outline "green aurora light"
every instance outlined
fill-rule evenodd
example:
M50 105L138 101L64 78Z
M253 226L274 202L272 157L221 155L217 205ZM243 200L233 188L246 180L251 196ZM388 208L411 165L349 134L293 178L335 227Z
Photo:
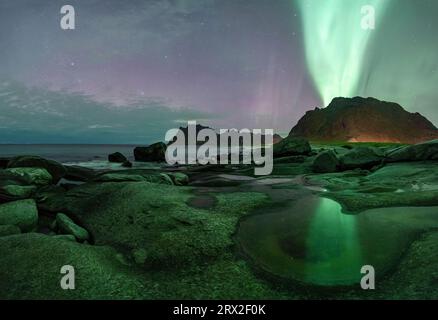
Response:
M306 59L307 66L325 107L336 96L350 97L357 94L362 72L363 62L368 45L379 28L379 20L384 14L391 0L331 0L327 1L313 0L296 0L301 14L303 27ZM362 7L366 5L374 6L375 12L376 26L374 30L366 30L361 27L361 21L364 16L361 12Z

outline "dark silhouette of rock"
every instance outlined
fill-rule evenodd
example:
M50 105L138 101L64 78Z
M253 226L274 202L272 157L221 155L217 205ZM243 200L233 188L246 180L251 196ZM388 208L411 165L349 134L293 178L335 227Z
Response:
M7 166L11 158L7 157L0 157L0 167L1 169L5 169Z
M339 141L362 142L389 142L413 144L438 138L438 129L429 121L425 117L418 113L410 113L403 109L399 104L381 101L373 98L368 98L357 97L353 98L335 98L326 108L309 111L299 120L297 124L290 132L290 136L297 136L306 138L312 141Z
M311 153L311 148L309 142L305 139L288 136L288 137L275 144L273 149L273 153L275 157L282 157L300 155L307 155Z
M127 160L122 163L122 167L131 168L133 166L131 162L128 160Z
M202 124L196 124L195 131L195 137L197 137L199 132L204 129L206 129L213 130L217 132L216 130L210 127L201 125ZM189 143L188 138L188 127L180 127L179 130L181 130L184 134L186 138L186 145L190 144ZM274 133L273 138L273 144L275 144L279 142L283 139L280 135ZM261 134L260 140L262 145L265 144L265 135ZM220 139L221 135L222 134L216 133L216 137L218 145L220 143ZM254 141L256 134L255 134L251 132L250 134L251 138L251 142ZM206 142L204 141L196 141L196 145L202 145ZM244 141L240 137L239 141L239 145L244 145ZM173 143L176 139L175 137L169 144Z
M166 144L159 142L153 144L146 147L136 147L134 150L134 156L136 161L147 162L161 162L165 161Z
M37 168L41 168L45 169L50 173L53 178L53 182L54 184L58 183L60 179L64 177L66 173L66 170L63 165L55 161L42 158L38 156L17 156L19 157L12 158L9 162L7 168L18 168L22 167Z
M198 135L199 132L204 129L215 130L207 126L204 126L200 124L196 124L195 131L195 140ZM180 127L179 130L183 132L186 140L186 145L187 145L191 142L189 141L188 140L189 135L188 132L189 132L188 127ZM196 141L196 145L201 145L205 143L205 141ZM170 144L176 141L176 137L169 143ZM219 135L217 133L217 139L219 139Z
M438 160L438 140L434 140L414 145L401 147L391 151L387 153L386 162L415 161Z
M108 161L110 162L119 163L123 163L128 160L123 154L119 152L114 152L116 153L109 154L108 157Z
M357 147L346 153L340 157L340 162L341 168L345 170L358 168L363 169L369 169L381 163L384 159L384 154L380 149L371 147Z
M312 165L312 168L313 172L318 173L325 173L336 172L339 167L340 163L339 160L336 155L332 150L326 150L328 151L324 151L317 155Z

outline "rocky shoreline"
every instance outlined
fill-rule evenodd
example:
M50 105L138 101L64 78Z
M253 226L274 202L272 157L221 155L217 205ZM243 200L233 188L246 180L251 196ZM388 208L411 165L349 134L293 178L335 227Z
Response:
M304 139L289 137L274 145L274 170L271 176L255 177L251 165L191 166L168 166L163 163L163 145L157 144L151 149L143 148L136 151L143 161L157 161L156 169L135 168L122 153L110 155L108 161L120 163L120 170L96 170L63 164L35 156L21 156L0 160L0 255L2 259L0 274L0 299L156 299L160 298L247 299L362 298L417 298L424 299L437 298L438 264L437 215L427 209L438 205L438 140L415 145L311 145ZM371 256L376 244L371 240L379 238L389 225L393 226L387 239L388 247L394 258L389 262L383 260L378 289L372 293L361 290L354 284L346 286L331 285L317 286L311 283L296 281L296 274L275 274L269 270L278 270L276 265L266 267L264 260L267 252L253 252L240 232L242 221L249 221L255 215L268 217L269 207L282 208L287 220L289 211L301 199L314 198L335 200L349 216L365 217L358 227L361 248ZM264 230L273 230L265 235L274 242L269 250L279 255L312 262L304 247L313 234L303 234L299 231L315 226L315 220L303 220L303 226L279 237L281 228L268 219ZM67 291L60 289L60 268L68 263L77 269L77 290ZM412 208L401 213L378 211L384 208ZM259 228L257 220L251 220L255 229ZM410 234L409 241L402 240L405 234Z

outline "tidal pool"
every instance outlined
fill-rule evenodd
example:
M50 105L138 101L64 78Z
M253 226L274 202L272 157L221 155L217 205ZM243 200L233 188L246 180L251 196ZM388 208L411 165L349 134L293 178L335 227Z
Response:
M421 232L438 227L438 207L406 207L371 209L355 215L344 214L340 204L330 199L313 195L293 202L285 202L251 215L241 221L236 236L236 240L244 252L254 264L266 271L279 277L307 284L326 286L343 286L359 283L362 276L360 270L363 265L372 265L376 271L376 277L381 277L397 264L404 251Z

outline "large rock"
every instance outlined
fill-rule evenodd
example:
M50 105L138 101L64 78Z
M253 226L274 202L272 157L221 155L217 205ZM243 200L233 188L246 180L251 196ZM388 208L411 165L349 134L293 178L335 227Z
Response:
M149 162L161 162L165 161L166 144L159 142L146 147L136 147L134 150L134 156L136 161Z
M363 169L369 169L376 165L381 164L384 159L383 153L380 149L371 147L357 147L346 153L340 158L341 168L345 170L360 168Z
M63 165L55 161L42 158L38 156L18 156L10 160L8 164L8 168L19 168L23 167L34 168L43 168L47 170L51 174L53 179L52 183L58 183L61 178L65 176L66 171Z
M433 140L424 143L402 147L389 152L386 157L387 162L415 161L438 160L438 140Z
M127 161L128 160L123 154L119 152L114 152L116 153L109 154L108 157L108 161L110 162L119 163L123 163Z
M13 184L9 185L0 186L0 202L4 202L20 200L30 198L35 192L37 188L36 186L28 186L16 185Z
M36 188L35 186L29 186L30 182L28 178L15 173L11 172L7 170L0 170L0 202L11 201L29 198L32 195Z
M69 234L74 236L78 241L82 242L89 239L89 234L87 230L79 226L71 219L66 215L62 213L58 213L56 217L56 225L58 229L61 234Z
M38 213L35 201L32 199L26 199L7 203L0 205L0 225L14 225L19 227L22 232L26 232L31 231L36 228L38 220Z
M4 170L0 169L0 185L29 185L30 183L28 177L12 172L9 170Z
M312 141L339 141L362 142L386 142L409 143L417 143L434 139L438 139L438 130L432 123L419 113L410 113L397 104L378 100L373 98L368 98L356 97L354 98L336 98L325 108L308 111L299 121L295 127L291 130L290 135L304 137Z
M309 143L306 139L300 138L296 138L289 136L274 145L273 152L275 157L281 157L299 155L307 155L311 153L311 147Z
M11 173L22 177L27 180L29 184L42 186L45 185L51 184L53 180L53 178L49 172L45 169L41 168L34 168L20 167L16 168L10 168L5 170Z
M312 165L312 171L316 173L325 173L336 172L339 167L340 163L339 160L336 155L332 150L328 150L320 153L315 159Z

